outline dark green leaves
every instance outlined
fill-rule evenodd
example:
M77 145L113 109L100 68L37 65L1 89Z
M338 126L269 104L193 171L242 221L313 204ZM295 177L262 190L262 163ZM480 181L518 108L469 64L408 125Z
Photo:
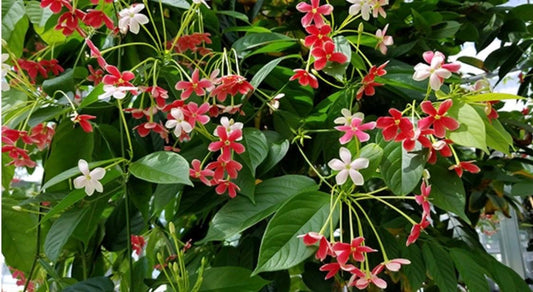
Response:
M62 290L64 292L110 292L114 291L114 284L109 278L105 277L96 277L94 278L90 278L84 281L77 283Z
M57 261L65 243L66 243L89 208L84 208L82 209L74 209L68 212L64 213L61 217L56 220L50 229L46 236L44 244L44 251L47 257L52 261Z
M193 185L189 178L189 166L186 160L181 155L171 152L161 151L153 153L147 155L131 164L129 169L132 174L138 178L154 183L169 184L175 184L179 183L189 185Z
M288 199L305 189L316 188L316 185L313 180L307 177L294 175L287 175L285 176L269 179L257 185L255 193L255 205L249 199L242 197L238 197L230 201L223 207L218 212L213 218L207 235L204 241L223 240L228 238L248 228L267 217L274 212Z
M482 150L487 151L485 126L482 119L473 107L469 104L454 100L453 105L448 112L450 117L454 118L459 122L460 126L459 128L449 133L448 137L457 144L464 146L474 147Z
M252 174L255 174L255 170L260 163L265 159L268 153L268 149L267 142L265 135L260 131L254 128L244 128L243 131L243 144L245 147L246 151L240 155L252 172Z
M330 195L318 191L301 193L295 196L281 207L271 220L268 225L262 240L258 261L254 274L266 271L273 271L287 269L296 265L303 261L313 253L313 248L309 247L305 247L301 239L296 236L312 231L318 232L326 222L329 213L330 205ZM337 218L331 220L337 220Z
M251 277L251 271L241 267L214 267L204 271L202 284L199 291L202 292L232 292L236 291L243 292L255 292L260 290L265 285L269 283L269 282L258 276Z
M426 266L431 276L441 291L455 291L457 286L457 278L456 278L454 265L447 251L439 244L432 241L428 241L422 248L424 259L426 263Z

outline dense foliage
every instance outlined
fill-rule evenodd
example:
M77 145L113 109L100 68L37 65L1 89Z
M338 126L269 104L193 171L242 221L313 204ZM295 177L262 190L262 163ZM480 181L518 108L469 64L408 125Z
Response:
M531 195L533 180L531 105L533 66L531 57L533 4L507 8L502 1L399 1L377 0L302 1L260 0L252 1L154 0L139 2L100 0L7 0L2 2L2 252L18 283L29 291L144 291L161 287L176 291L324 291L348 289L432 290L455 291L461 286L473 291L489 291L489 279L503 291L525 291L529 288L517 274L484 251L475 228L480 219L499 213L509 217L510 207L521 211L521 199ZM448 61L447 56L458 54L463 43L472 41L479 52L498 38L502 45L484 60L462 56L458 61L485 71L479 75L460 74L461 63ZM517 95L492 92L490 81L502 82L519 72L520 84ZM45 170L38 183L24 181L36 168ZM520 111L501 112L504 101L520 106Z

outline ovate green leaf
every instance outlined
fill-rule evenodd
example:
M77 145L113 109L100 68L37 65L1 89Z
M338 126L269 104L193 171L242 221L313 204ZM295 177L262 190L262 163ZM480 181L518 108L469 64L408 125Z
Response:
M386 184L395 194L408 194L417 186L423 172L426 161L426 156L419 144L412 152L408 152L402 147L401 143L395 142L384 142L383 153L388 153L383 156L380 169Z
M460 123L460 127L452 132L448 132L448 137L457 144L464 146L477 148L486 152L487 151L485 127L482 119L475 109L471 105L454 99L454 103L448 112L449 116L454 118Z
M251 276L251 271L242 267L213 267L204 271L202 284L200 288L199 292L232 292L236 291L243 292L254 292L258 291L269 282L258 276Z
M176 153L163 151L153 153L149 154L131 164L129 170L136 177L153 183L170 184L175 184L179 183L193 186L189 178L189 166L187 161L180 155Z

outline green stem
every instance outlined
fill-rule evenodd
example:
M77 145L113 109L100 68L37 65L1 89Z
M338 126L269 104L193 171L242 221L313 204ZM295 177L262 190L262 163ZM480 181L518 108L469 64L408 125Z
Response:
M368 222L371 228L375 235L379 245L382 252L383 258L384 256L384 261L388 262L388 259L384 246L378 233L374 225L368 215L357 201L353 201L357 207L361 210L362 214L364 215Z
M127 251L129 271L129 279L130 289L133 290L133 261L132 256L131 235L131 229L129 206L129 200L127 188L127 176L126 178L123 185L124 190L125 208L126 223L127 239Z
M133 149L131 137L129 131L121 103L123 102L121 100L117 100L117 104L119 109L119 114L121 118L122 124L123 122L123 127L125 131L129 148L129 153L128 151L129 157L129 161L131 162L133 158Z
M158 52L158 49L154 47L154 46L147 43L141 42L132 42L130 43L126 43L114 46L110 48L100 51L100 52L102 55L113 50L129 46L141 45L150 47L151 48L155 51Z
M409 221L410 223L414 225L419 224L416 222L406 214L402 211L393 205L379 197L380 196L375 196L367 194L360 194L362 195L371 198L375 199L388 206L392 209L396 211L397 213L401 215Z
M323 177L309 160L301 148L300 145L296 144L300 152L304 159L312 170L315 172L322 182L323 182L328 186L331 188L333 188L333 186Z

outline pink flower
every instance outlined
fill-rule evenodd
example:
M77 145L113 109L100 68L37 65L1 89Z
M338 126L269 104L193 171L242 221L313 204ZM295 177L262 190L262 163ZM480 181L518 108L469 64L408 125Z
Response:
M151 130L152 131L159 134L161 138L167 140L168 138L168 133L166 129L164 128L162 124L154 122L147 122L139 125L133 128L133 130L136 130L141 137L145 137L150 134Z
M128 82L135 78L135 76L132 72L128 71L120 72L117 67L111 65L107 65L106 67L105 65L105 69L109 74L105 75L102 80L105 85L110 85L128 87L133 87L133 83Z
M212 88L212 82L207 79L199 79L199 70L195 69L191 77L191 81L180 81L176 84L175 88L178 90L184 90L181 95L181 99L188 99L193 91L197 96L201 96L205 95L207 89Z
M393 139L398 135L398 131L408 133L413 131L413 126L409 118L403 117L401 112L394 108L388 110L391 116L392 117L379 117L376 122L376 128L382 129L382 133L385 141L389 141Z
M359 278L354 284L351 284L361 290L367 288L370 283L371 283L378 287L378 288L385 289L387 286L387 282L382 279L377 277L377 274L379 274L379 265L373 269L371 273L370 274L367 270L366 275L367 276Z
M361 142L369 141L370 135L362 131L371 130L375 128L377 122L371 122L362 124L363 118L353 118L350 125L337 126L334 128L345 133L339 140L342 145L348 143L355 135L359 140Z
M199 108L196 103L192 102L191 102L186 105L186 111L185 113L187 117L189 124L193 125L197 122L204 125L209 122L210 119L208 115L204 115L209 111L209 104L207 103L203 103Z
M194 159L191 163L192 168L190 169L189 174L192 178L200 179L205 185L210 186L211 184L208 178L206 177L213 177L214 173L212 170L206 168L206 169L202 170L201 168L201 164L200 160L196 159Z
M312 74L308 72L303 69L294 69L295 74L289 78L290 81L297 80L301 84L299 85L305 86L309 85L313 88L318 88L318 82L315 76Z
M397 259L393 259L383 263L389 271L391 271L396 272L400 270L401 266L402 265L406 265L411 263L408 259L398 258Z
M315 58L314 65L315 70L322 70L326 66L327 62L334 62L342 64L347 62L347 57L343 53L339 52L335 52L335 43L328 41L323 44L323 47L317 47L312 50L311 53Z
M392 36L387 36L386 34L388 27L389 23L382 29L384 30L378 29L376 32L376 36L378 40L378 44L377 42L376 47L377 49L379 46L380 52L384 55L386 55L388 49L387 46L390 46L394 44Z
M325 281L326 280L335 276L338 272L338 271L342 269L342 270L347 271L351 273L356 273L356 271L361 271L354 266L350 264L346 265L342 265L337 262L333 262L335 263L330 263L322 265L319 269L321 271L326 271L328 272L325 277Z
M360 100L364 94L368 96L373 96L375 93L375 87L384 85L383 84L375 82L375 76L384 76L387 72L385 69L388 63L388 61L377 67L375 64L371 67L367 75L363 78L361 82L361 86L358 90L356 94L357 100Z
M430 208L429 197L431 190L431 185L426 186L426 185L425 181L423 181L420 188L421 190L421 194L419 195L415 195L415 199L418 204L422 206L423 212L423 214L427 214L426 215L430 213Z
M215 96L220 102L224 102L226 99L228 94L234 97L238 93L243 94L247 94L254 89L252 85L247 81L245 77L237 75L228 75L220 78L218 80L221 84L211 91L211 96Z
M410 132L403 132L399 133L395 139L396 143L403 140L402 147L407 151L411 151L416 147L416 142L420 143L422 147L427 148L431 148L432 146L431 142L426 135L433 134L433 130L429 129L421 129L419 128L415 130Z
M478 173L482 170L479 167L472 163L475 161L461 161L463 162L459 162L459 164L453 165L448 168L451 170L455 170L455 171L459 177L462 177L463 173L463 170L467 171L471 173Z
M460 68L460 64L454 63L445 64L445 56L440 52L436 52L428 51L423 54L424 59L429 65L424 64L420 63L415 66L415 72L412 78L417 81L422 81L429 77L430 81L429 82L432 89L436 91L440 89L445 79L449 78L453 72L457 72Z
M425 101L420 104L420 106L423 112L429 115L429 117L424 118L418 121L419 128L423 129L427 129L433 124L434 133L436 137L443 138L446 133L446 129L451 131L455 130L459 127L459 123L454 119L450 117L445 116L450 108L453 104L453 100L449 99L440 104L440 105L437 111L433 105L430 101Z
M369 160L366 158L358 158L352 161L350 151L344 147L340 147L339 153L341 160L335 158L331 160L328 164L329 167L334 170L339 171L335 178L338 185L344 184L349 176L355 185L364 185L364 178L358 170L361 169L367 168L369 164Z
M452 142L452 141L448 139L443 139L445 140L440 140L433 143L431 148L428 149L430 149L430 153L427 160L429 164L435 164L437 161L437 151L439 152L441 156L445 157L449 157L453 155L449 146Z
M103 68L107 68L106 67L108 64L107 63L101 54L101 53L99 50L89 38L88 37L85 41L91 52L91 57L93 57L97 58L97 61L99 65Z
M320 0L311 0L311 5L307 3L303 2L298 3L296 8L299 12L306 13L301 19L301 23L303 27L307 27L314 21L315 25L320 28L325 24L322 15L329 15L333 10L333 6L329 4L325 4L320 6L319 5Z
M318 242L319 242L319 247L315 256L318 259L322 261L326 258L327 255L334 255L331 246L330 242L322 235L318 233L314 232L308 232L308 233L301 235L296 236L303 239L304 244L308 246L313 245Z
M330 42L333 40L327 35L331 32L331 28L329 25L325 25L319 28L319 27L312 25L305 28L306 30L310 35L305 38L305 46L310 47L314 46L315 47L320 47L324 44L323 43L328 41Z
M361 245L364 241L364 237L358 237L351 240L351 244L339 242L334 244L332 248L337 258L337 260L341 265L345 265L348 260L352 257L354 261L362 262L365 260L364 253L373 252L378 251L367 246Z
M238 170L239 172L242 168L242 165L238 162L234 160L229 159L231 160L226 161L222 159L222 155L218 157L217 161L209 163L206 167L206 169L214 169L214 173L213 177L217 180L222 180L224 176L224 173L227 173L229 177L233 179L237 178L238 174Z

